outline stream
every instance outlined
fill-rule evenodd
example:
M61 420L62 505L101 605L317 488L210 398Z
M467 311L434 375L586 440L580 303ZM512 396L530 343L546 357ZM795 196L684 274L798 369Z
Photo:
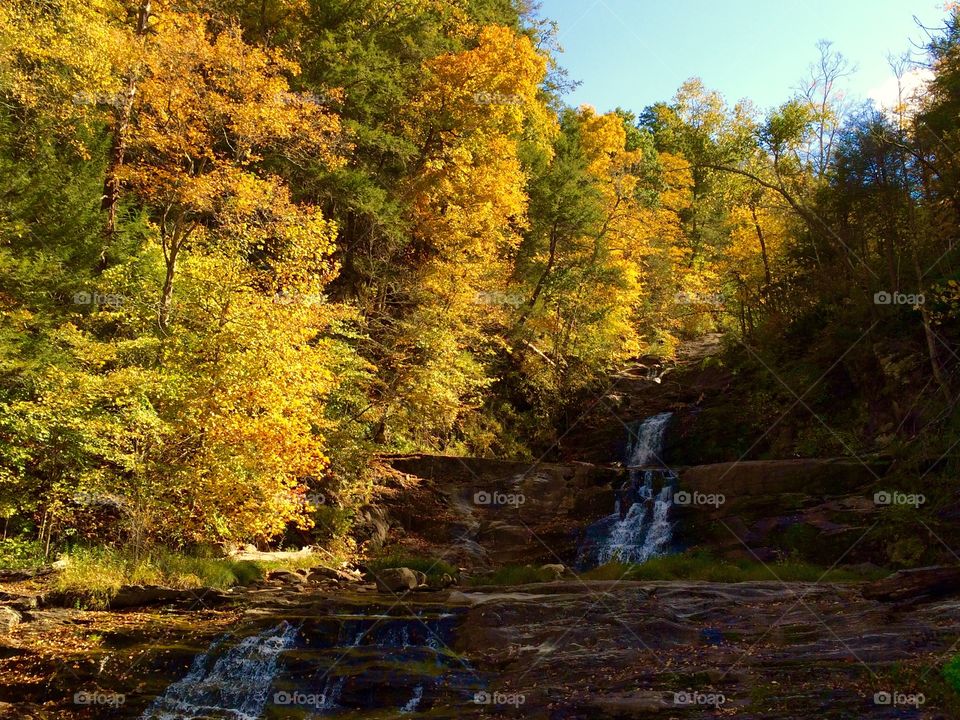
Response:
M279 717L363 716L364 711L391 710L398 714L413 714L440 701L467 703L485 686L481 677L449 647L462 612L450 612L442 608L412 607L412 601L384 607L373 604L336 607L323 617L292 613L277 623L275 617L215 638L206 651L195 658L186 674L167 688L140 716L141 720L185 720L189 718L248 720Z

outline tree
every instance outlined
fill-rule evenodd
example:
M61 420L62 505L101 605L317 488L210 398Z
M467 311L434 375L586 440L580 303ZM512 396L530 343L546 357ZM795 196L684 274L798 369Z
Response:
M269 257L273 245L282 246L318 238L321 254L328 250L323 218L317 211L292 204L280 178L258 168L267 156L280 155L296 160L308 157L332 167L343 163L337 154L340 132L339 119L308 97L291 92L284 74L298 69L279 52L246 46L235 27L210 38L199 15L158 16L152 48L146 60L135 113L125 145L130 158L125 167L112 169L155 213L166 269L158 310L158 325L165 331L169 322L177 264L192 235L199 234L198 242L217 242L218 235L235 243L236 233L245 239L239 252L249 252L256 247ZM305 272L316 274L317 268L305 268Z

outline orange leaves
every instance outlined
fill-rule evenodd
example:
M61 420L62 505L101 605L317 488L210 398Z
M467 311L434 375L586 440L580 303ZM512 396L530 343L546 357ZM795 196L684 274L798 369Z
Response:
M278 51L270 51L245 44L236 28L227 29L214 39L208 36L202 16L168 13L155 20L155 34L138 91L135 109L135 126L130 139L131 164L125 178L147 196L159 196L158 200L186 202L209 195L210 182L202 180L205 174L223 173L223 167L249 168L269 153L307 153L332 167L343 163L338 152L341 132L339 118L314 101L291 92L285 75L299 70ZM196 178L198 189L187 188ZM195 209L202 212L206 206L201 202Z
M477 37L470 49L438 55L423 62L422 83L402 118L404 132L418 152L402 185L417 258L402 290L411 301L392 341L392 390L400 400L383 410L391 428L398 428L397 443L433 444L450 432L456 422L482 401L483 390L492 383L486 364L493 353L490 347L504 344L497 334L506 326L504 309L480 298L505 297L512 259L527 223L527 176L518 155L528 121L544 111L538 92L547 66L528 39L500 25L476 28L465 23L458 30Z

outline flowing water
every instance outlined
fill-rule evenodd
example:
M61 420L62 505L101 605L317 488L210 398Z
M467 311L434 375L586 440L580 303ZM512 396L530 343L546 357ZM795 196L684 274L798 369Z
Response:
M260 717L268 701L270 688L276 674L280 654L292 645L297 632L295 627L284 621L255 635L245 637L224 652L219 652L229 639L225 636L216 639L206 652L196 657L186 676L169 687L165 693L154 701L142 716L143 720L179 720L183 718L235 718L239 720L253 720Z
M662 462L664 436L673 413L665 412L650 417L630 427L624 461L628 468L628 479L618 492L613 513L588 528L578 559L578 565L582 568L599 565L612 561L639 563L668 552L672 538L672 525L670 515L677 478Z
M393 607L384 610L348 608L333 613L296 615L215 639L205 652L195 657L187 673L167 688L143 713L140 720L256 720L260 718L310 718L348 714L351 718L389 710L395 715L421 713L436 704L447 706L472 702L473 694L487 684L450 648L459 615L434 608L395 612Z

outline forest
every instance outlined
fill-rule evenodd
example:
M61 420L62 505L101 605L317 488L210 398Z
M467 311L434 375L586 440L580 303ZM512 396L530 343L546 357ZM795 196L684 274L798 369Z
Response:
M902 27L904 55L887 58L895 101L864 99L850 89L858 67L830 30L851 29L847 2L822 17L823 33L773 106L728 97L694 75L660 101L574 104L580 81L564 61L563 41L588 37L588 21L563 28L535 0L0 0L0 719L30 720L303 720L314 717L583 720L661 717L833 720L960 717L960 3L948 2L934 23ZM582 11L642 12L671 21L630 30L630 44L656 32L681 49L704 17L726 18L751 4L597 1ZM749 43L805 4L753 2L755 27L724 35L689 64ZM862 0L852 33L890 30L890 3ZM603 69L642 88L658 87L638 48L636 66Z
M926 28L921 64L933 73L926 88L889 109L852 99L839 90L851 65L829 41L811 50L809 75L772 111L729 101L693 77L672 98L645 108L602 113L563 102L572 81L563 69L556 26L520 0L9 0L0 6L0 482L4 564L51 559L74 548L105 547L138 555L160 548L186 553L226 544L277 547L309 541L347 555L361 550L350 534L358 511L380 492L379 457L417 452L516 459L563 458L562 438L576 410L625 362L638 357L672 358L683 340L723 332L726 360L743 377L776 371L752 384L744 405L757 428L793 407L789 433L772 433L752 449L741 418L719 419L751 457L881 453L911 460L955 457L960 337L960 158L960 9L949 7L939 28ZM831 429L799 413L808 405L831 417ZM827 377L809 396L791 389ZM891 63L901 76L914 66L903 60Z

